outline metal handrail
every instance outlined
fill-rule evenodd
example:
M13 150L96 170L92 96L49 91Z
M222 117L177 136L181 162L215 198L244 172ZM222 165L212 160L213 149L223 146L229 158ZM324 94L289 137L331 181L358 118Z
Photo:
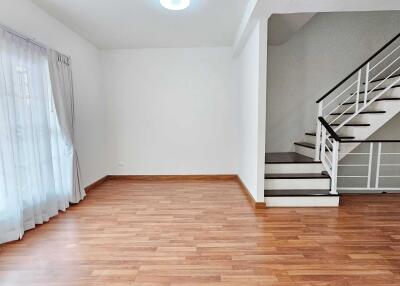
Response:
M319 117L318 118L318 119L325 128L329 133L333 139L334 138L336 141L341 142L342 142L341 138L338 135L331 127L325 119L321 116Z

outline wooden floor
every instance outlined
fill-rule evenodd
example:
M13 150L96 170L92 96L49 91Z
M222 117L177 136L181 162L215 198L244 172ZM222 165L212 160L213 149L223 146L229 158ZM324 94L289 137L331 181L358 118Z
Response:
M112 180L90 192L85 200L47 223L27 233L21 241L0 246L0 286L50 285L59 286L92 285L112 286L121 285L356 285L400 285L400 196L389 195L375 196L347 196L342 199L343 204L340 208L310 209L253 209L237 182L231 180L149 181Z

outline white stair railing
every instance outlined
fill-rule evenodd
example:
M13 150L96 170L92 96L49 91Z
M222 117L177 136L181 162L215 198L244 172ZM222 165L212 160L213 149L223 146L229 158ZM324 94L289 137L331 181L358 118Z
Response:
M342 141L338 135L338 133L343 127L365 111L374 102L382 98L394 87L400 86L400 34L398 34L366 61L317 101L318 107L316 138L315 159L322 162L332 180L331 187L331 194L337 194L337 188L339 160L339 146Z
M400 191L400 140L342 140L322 117L320 117L322 137L321 138L321 161L331 178L331 189L330 193L334 195L338 194L338 190L355 192L356 191L371 192ZM345 144L355 144L356 142L360 145L349 153L341 153L340 150L345 148ZM340 155L347 155L346 157L339 162Z
M323 117L319 117L319 121L321 124L321 161L325 168L331 178L331 189L330 193L333 195L337 195L337 181L338 171L339 149L339 145L340 139L335 132L330 126L324 119Z
M386 44L372 56L332 89L317 101L318 107L318 117L322 117L330 124L336 124L333 128L335 132L341 131L339 130L367 109L372 103L381 98L392 88L400 84L400 34L399 34ZM321 122L317 119L315 158L318 162L321 158L321 149L317 147L321 145L322 129Z
M350 141L342 140L339 145L342 146L349 144L359 143L358 147L350 152L344 159L342 159L338 165L337 182L337 190L355 192L359 191L366 192L391 192L400 190L400 140L378 140Z

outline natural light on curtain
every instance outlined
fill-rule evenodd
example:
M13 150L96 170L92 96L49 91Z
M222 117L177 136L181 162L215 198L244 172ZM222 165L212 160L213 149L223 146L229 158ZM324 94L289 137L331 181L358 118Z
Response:
M65 210L69 205L73 188L73 148L61 131L57 118L56 110L53 98L49 71L48 50L0 28L0 243L17 239L21 237L25 231L45 222L51 217L57 215L59 210Z

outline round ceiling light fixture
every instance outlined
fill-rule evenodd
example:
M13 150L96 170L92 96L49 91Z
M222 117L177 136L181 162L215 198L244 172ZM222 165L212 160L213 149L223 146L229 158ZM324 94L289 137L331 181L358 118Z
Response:
M165 8L169 10L173 10L177 11L179 10L183 10L189 7L190 5L190 0L160 0L160 4Z

